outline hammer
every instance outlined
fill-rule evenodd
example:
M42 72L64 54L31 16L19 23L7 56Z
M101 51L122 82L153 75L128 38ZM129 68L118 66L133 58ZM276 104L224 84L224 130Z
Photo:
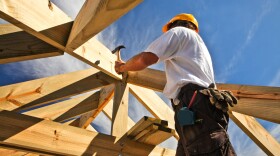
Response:
M113 54L117 53L117 61L122 61L121 58L120 51L123 47L124 48L126 47L123 45L121 45L117 47L112 51Z

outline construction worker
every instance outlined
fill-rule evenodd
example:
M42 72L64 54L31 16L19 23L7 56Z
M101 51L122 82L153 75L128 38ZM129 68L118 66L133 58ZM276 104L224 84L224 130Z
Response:
M199 29L198 22L192 14L181 13L175 16L166 24L162 27L163 34L149 45L146 50L133 57L126 62L118 61L115 62L115 69L118 74L128 71L139 71L147 67L160 61L164 61L167 81L163 93L171 100L173 108L175 112L175 127L180 137L177 148L176 156L191 155L211 155L215 156L222 155L236 155L228 137L227 129L229 118L227 111L228 105L232 106L237 103L236 98L228 91L221 91L216 89L215 85L213 69L211 58L207 48L198 33Z

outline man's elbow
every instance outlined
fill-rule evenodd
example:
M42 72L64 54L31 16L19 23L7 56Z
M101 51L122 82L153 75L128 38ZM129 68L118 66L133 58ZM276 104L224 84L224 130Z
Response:
M142 57L141 56L142 60L142 61L144 65L149 66L158 62L159 59L158 56L153 53L149 52L143 52L141 53Z

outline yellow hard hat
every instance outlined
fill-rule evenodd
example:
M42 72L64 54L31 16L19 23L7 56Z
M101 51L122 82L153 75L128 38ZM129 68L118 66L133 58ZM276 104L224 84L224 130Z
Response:
M194 16L191 14L190 14L183 13L179 14L173 17L168 23L163 26L162 30L164 33L168 31L168 26L172 23L177 20L185 20L190 22L194 24L196 27L197 28L196 31L198 34L199 30L198 23Z

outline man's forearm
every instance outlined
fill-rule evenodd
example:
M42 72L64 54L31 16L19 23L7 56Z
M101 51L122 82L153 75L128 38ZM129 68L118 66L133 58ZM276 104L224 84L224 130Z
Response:
M158 61L158 57L155 55L156 54L143 52L137 55L136 55L127 61L124 65L120 66L120 70L121 72L132 71L137 71L142 70L155 63Z

